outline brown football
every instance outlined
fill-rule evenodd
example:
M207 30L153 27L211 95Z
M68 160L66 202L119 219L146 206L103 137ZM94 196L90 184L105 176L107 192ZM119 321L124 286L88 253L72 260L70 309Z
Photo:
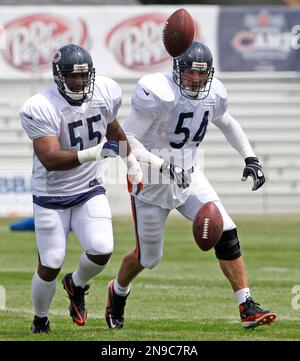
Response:
M163 42L165 47L167 51L172 57L176 57L180 55L189 48L194 38L195 28L193 20L191 16L188 11L182 8L177 10L172 14L170 15L165 24L163 30Z
M207 202L200 208L194 219L193 224L193 230L194 238L197 244L201 250L206 251L210 250L212 248L217 244L221 237L223 232L223 219L221 214L217 206L212 202Z

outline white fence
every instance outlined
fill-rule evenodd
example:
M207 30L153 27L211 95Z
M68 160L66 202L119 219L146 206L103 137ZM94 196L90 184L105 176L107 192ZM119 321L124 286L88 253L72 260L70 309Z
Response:
M256 153L262 160L266 174L267 181L263 188L252 193L250 180L245 183L240 181L244 163L240 156L230 146L217 128L211 126L202 145L204 150L204 169L206 175L216 189L225 205L230 212L300 212L300 76L296 73L270 73L266 74L252 73L218 74L226 86L228 91L230 104L229 109L232 115L236 117L246 132ZM36 80L32 79L30 83L24 80L0 80L0 88L4 90L0 99L0 168L1 174L9 175L13 171L24 172L28 175L31 170L32 146L21 127L18 117L18 109L26 98L50 84L49 80ZM129 199L125 185L119 186L113 185L108 188L108 194L114 214L122 214L130 211ZM118 119L122 122L130 110L130 96L137 79L120 80L124 92L123 104ZM0 202L4 205L3 200L0 194ZM24 194L21 202L25 203ZM27 202L31 201L29 193ZM18 195L16 192L16 205Z

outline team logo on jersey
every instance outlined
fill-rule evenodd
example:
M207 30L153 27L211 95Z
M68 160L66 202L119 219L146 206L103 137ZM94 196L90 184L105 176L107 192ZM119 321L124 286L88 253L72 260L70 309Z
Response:
M204 105L207 106L215 106L216 105L216 101L212 99L205 99L204 101Z
M6 36L6 46L2 53L5 60L10 66L22 71L49 71L49 67L55 50L66 44L72 43L84 46L88 45L88 37L87 26L83 20L75 17L64 17L46 13L36 13L16 18L4 24L4 28ZM55 62L59 62L59 54L56 55Z
M89 183L89 187L95 187L97 185L101 185L103 183L101 177L97 177L99 178L96 178L90 181Z
M100 100L93 100L92 103L92 107L95 108L102 107L106 107L106 103L104 101Z

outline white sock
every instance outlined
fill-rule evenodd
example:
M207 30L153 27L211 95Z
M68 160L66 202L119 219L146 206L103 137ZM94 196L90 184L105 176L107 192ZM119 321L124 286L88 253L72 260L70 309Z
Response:
M56 291L56 280L51 281L49 282L42 280L36 272L32 279L32 300L34 308L35 315L41 318L48 316L49 308Z
M75 285L76 286L85 287L88 281L93 277L98 274L102 272L106 266L107 265L99 265L91 261L87 256L85 252L81 254L78 267L76 271L72 274L72 278Z
M249 288L245 288L241 289L235 292L236 299L238 304L239 305L244 302L245 302L247 297L251 297L250 291Z
M122 287L118 282L116 278L114 281L114 290L117 295L125 297L126 296L127 296L130 290L130 285L129 285L125 287Z

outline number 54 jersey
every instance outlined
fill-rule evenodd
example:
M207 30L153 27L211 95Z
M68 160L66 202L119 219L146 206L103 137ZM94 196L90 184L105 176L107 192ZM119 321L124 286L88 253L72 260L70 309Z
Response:
M45 136L53 136L58 138L62 150L71 151L77 151L97 145L105 137L106 133L107 125L115 119L119 108L121 104L121 88L116 82L109 78L101 76L96 77L93 97L90 101L82 103L82 106L73 106L68 103L59 92L56 85L51 88L28 99L24 104L20 112L21 123L27 134L31 140ZM32 193L37 196L68 196L86 192L97 186L92 181L96 177L100 163L99 161L89 162L70 170L62 171L47 171L34 153L33 158Z
M227 93L223 84L214 77L209 95L202 100L194 100L184 97L180 92L179 86L174 83L171 73L166 75L159 73L144 76L140 79L132 96L132 110L123 126L129 140L135 138L150 152L186 170L195 168L197 148L205 136L209 123L220 120L226 111L227 107ZM152 177L155 171L151 168L151 180L149 176L149 164L147 169L143 165L146 161L140 160L144 173L145 185L138 198L143 201L158 205L164 208L173 208L183 203L192 187L187 188L186 192L174 184L157 184L160 176ZM135 147L132 141L133 152Z

